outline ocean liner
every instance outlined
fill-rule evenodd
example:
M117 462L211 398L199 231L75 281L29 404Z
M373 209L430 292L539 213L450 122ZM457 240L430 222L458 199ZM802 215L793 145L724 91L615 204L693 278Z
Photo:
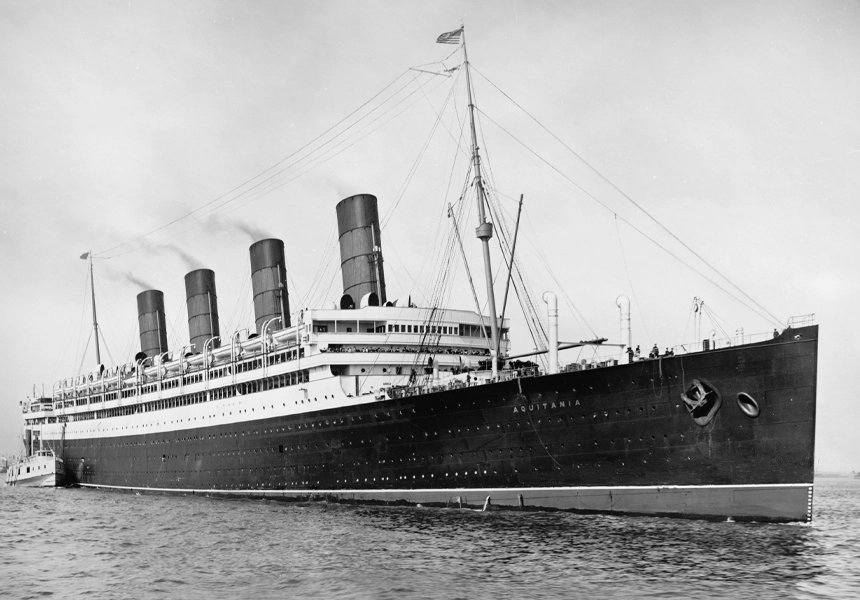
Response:
M507 319L496 310L489 250L495 227L488 217L475 129L468 60L460 28L437 41L461 44L468 91L472 149L470 175L478 212L477 236L484 256L488 312L447 308L442 302L420 307L409 297L387 298L377 197L366 193L345 198L336 205L343 289L339 304L290 312L283 241L265 238L249 246L255 328L221 336L214 271L200 268L185 275L190 346L168 349L163 293L150 289L137 295L141 349L133 361L57 382L50 396L23 401L26 452L49 451L62 459L66 484L109 489L367 503L567 510L765 521L809 521L812 509L818 328L809 318L792 320L787 328L758 339L707 340L648 358L631 355L560 365L558 351L577 346L601 346L603 338L569 345L558 341L556 295L546 292L547 360L539 366L526 355L511 356Z

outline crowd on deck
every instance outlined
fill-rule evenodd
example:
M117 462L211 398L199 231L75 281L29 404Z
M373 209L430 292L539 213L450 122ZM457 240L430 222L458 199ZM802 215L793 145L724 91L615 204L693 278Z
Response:
M473 356L489 356L489 349L485 348L475 348L437 347L432 348L426 347L405 345L403 346L383 346L339 345L331 345L326 348L320 348L320 352L341 353L400 353L439 354Z
M659 346L655 343L648 355L647 359L652 359L670 356L674 356L674 349L667 348L663 354L660 354ZM635 350L629 347L627 348L628 360L629 363L646 359L641 356L640 346L638 344L635 349Z

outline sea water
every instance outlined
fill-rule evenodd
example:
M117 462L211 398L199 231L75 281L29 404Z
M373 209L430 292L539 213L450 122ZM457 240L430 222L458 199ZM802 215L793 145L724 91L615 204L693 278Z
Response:
M0 597L17 598L274 598L465 598L714 598L860 598L860 479L825 478L816 480L813 524L760 524L644 517L428 508L373 507L147 494L79 489L36 489L0 487Z

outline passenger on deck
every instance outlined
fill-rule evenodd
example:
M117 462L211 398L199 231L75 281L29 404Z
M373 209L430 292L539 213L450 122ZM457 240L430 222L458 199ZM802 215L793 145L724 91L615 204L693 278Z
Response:
M634 362L634 352L632 348L628 347L627 350L628 358L628 362L630 363Z
M634 355L635 356L635 360L640 360L641 356L640 350L640 346L638 345L637 344Z
M659 350L657 344L655 343L652 349L649 354L649 358L654 358L659 357Z

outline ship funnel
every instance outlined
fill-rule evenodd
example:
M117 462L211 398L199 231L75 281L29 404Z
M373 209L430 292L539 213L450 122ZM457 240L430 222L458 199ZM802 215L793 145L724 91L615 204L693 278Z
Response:
M206 340L219 336L220 332L214 271L208 269L199 269L188 273L185 277L186 300L190 343L194 345L194 353L202 353ZM219 340L215 340L211 343L213 349L219 347Z
M149 357L153 357L168 351L164 304L164 294L158 290L146 290L137 295L138 316L140 333L141 351Z
M375 293L379 304L385 305L386 296L377 201L375 196L367 194L350 196L338 203L336 207L341 258L343 287L343 294L360 299L371 293Z
M284 242L278 239L266 239L253 243L250 248L252 287L256 329L259 334L266 321L280 317L281 322L272 326L269 331L290 327L289 300L286 279L286 270L284 256Z

